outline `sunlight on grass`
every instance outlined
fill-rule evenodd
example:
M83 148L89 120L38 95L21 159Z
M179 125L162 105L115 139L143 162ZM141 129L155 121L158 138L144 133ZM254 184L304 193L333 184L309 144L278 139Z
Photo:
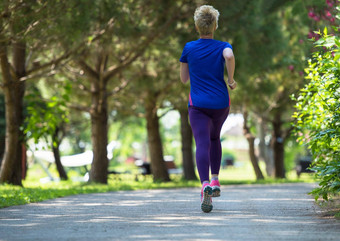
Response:
M270 177L266 176L265 168L265 164L262 162L259 163L262 172L265 177L265 180L256 181L256 176L253 170L253 168L250 162L240 162L235 164L235 166L229 167L225 169L221 169L219 178L221 183L225 185L230 184L248 184L263 183L272 184L276 183L299 182L315 182L313 174L305 173L301 174L300 178L298 178L295 170L293 170L286 172L286 179L277 179Z

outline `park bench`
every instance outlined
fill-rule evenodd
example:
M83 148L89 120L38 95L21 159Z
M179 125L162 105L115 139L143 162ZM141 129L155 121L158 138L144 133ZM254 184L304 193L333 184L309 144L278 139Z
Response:
M226 156L222 161L222 168L224 168L234 166L234 161L235 161L233 156Z
M88 170L87 166L92 164L93 156L93 155L92 151L85 151L84 153L76 154L75 155L63 156L59 159L61 159L61 163L64 167L75 168L79 170L84 175L84 179L86 179L88 175L89 170ZM50 166L55 163L53 152L49 151L38 151L30 152L29 150L28 155L31 158L40 165L48 176L49 181L54 180L56 180L55 179L50 172L49 169Z
M311 167L312 161L313 161L311 156L302 156L304 157L300 157L297 162L298 163L296 167L297 176L300 177L301 173L312 173L316 171L314 171L309 169L310 165Z
M89 177L89 173L88 166L92 164L93 158L93 151L89 150L82 153L75 154L73 155L61 156L60 160L63 167L66 167L76 169L83 175L83 181L87 181ZM49 170L50 166L55 163L54 155L52 151L38 150L34 151L28 150L27 152L27 156L40 165L48 176L45 181L51 181L55 180ZM107 157L109 161L113 158L112 154L113 150L119 146L119 143L115 141L111 141L107 146Z
M172 156L164 156L164 160L169 174L180 174L182 173L182 169L178 168L177 167ZM136 160L135 163L136 166L140 168L140 173L144 175L150 175L151 173L151 167L150 163L146 162L142 160Z

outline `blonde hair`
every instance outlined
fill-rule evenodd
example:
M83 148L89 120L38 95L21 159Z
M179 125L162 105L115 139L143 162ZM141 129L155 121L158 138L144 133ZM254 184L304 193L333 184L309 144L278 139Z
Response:
M214 30L215 25L217 30L218 24L219 11L209 5L202 5L195 10L194 17L195 24L197 28L200 35L208 35L213 33L215 29Z

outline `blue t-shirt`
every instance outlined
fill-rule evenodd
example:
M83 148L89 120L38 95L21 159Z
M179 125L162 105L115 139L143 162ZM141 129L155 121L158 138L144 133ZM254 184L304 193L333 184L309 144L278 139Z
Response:
M229 107L230 103L228 91L224 78L225 60L223 56L223 50L226 48L233 48L229 43L211 39L200 39L186 43L179 62L188 63L190 79L190 83L189 106L213 109L220 109Z

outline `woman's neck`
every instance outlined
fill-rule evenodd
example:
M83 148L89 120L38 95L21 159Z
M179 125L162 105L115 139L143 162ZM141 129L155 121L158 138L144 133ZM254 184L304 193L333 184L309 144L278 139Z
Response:
M200 35L200 38L203 39L213 39L213 34L209 34L211 35Z

